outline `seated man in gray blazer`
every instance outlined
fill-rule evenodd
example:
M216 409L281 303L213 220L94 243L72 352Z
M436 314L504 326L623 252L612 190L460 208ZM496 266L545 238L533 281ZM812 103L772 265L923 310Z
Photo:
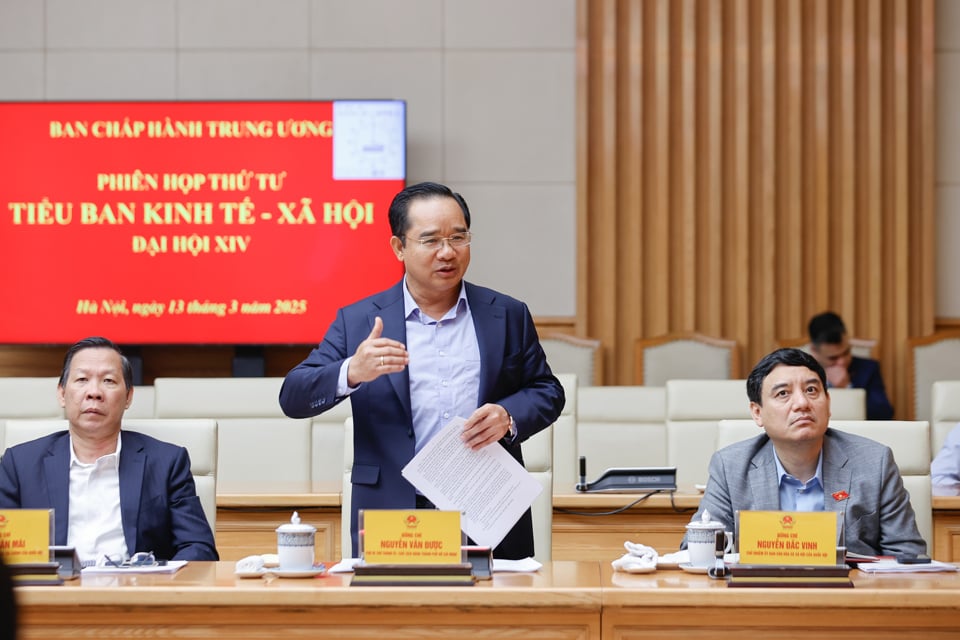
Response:
M927 550L891 449L872 440L829 428L830 402L824 370L815 358L799 349L779 349L762 358L747 378L747 391L752 417L764 433L714 452L709 465L709 480L694 521L700 521L702 512L707 509L711 519L723 522L727 530L734 531L735 512L743 510L844 511L845 540L848 551L870 555L923 554Z

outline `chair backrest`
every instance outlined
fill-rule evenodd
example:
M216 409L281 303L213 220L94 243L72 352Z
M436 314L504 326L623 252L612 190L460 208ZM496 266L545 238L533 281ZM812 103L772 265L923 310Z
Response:
M578 396L579 381L575 374L555 374L564 389L566 402L563 410L553 426L553 461L552 468L553 484L552 493L568 493L574 490L578 477L577 459L578 455L578 430L577 426Z
M352 551L351 517L352 513L352 484L351 477L352 471L354 442L353 437L353 416L345 418L343 425L343 457L340 467L342 471L341 512L341 527L340 546L342 558L350 558Z
M542 490L531 507L534 533L535 557L539 562L549 562L552 557L552 514L553 478L552 469L554 453L553 448L554 427L550 426L532 437L522 444L525 468L540 483ZM353 457L353 417L348 417L344 422L343 473L341 505L341 555L348 558L352 548L351 533L352 491L351 476Z
M876 359L877 339L850 337L851 353L855 356L865 358ZM811 346L808 337L800 338L779 340L777 344L780 348L787 347L792 347L799 348L807 353L811 353Z
M831 419L858 420L866 420L866 390L861 388L834 388L829 390L829 394L831 403Z
M282 377L254 378L161 378L154 379L156 418L208 418L217 420L219 441L218 488L222 494L249 494L308 493L313 490L312 473L312 424L310 419L291 419L282 414L278 400Z
M667 465L677 467L677 484L683 486L706 483L710 458L716 449L717 425L723 419L750 419L750 413L745 380L671 380L666 383L667 448Z
M208 419L124 419L123 429L140 432L166 442L185 447L190 455L191 470L202 505L212 531L216 532L217 452L217 421ZM68 421L59 419L24 419L8 421L2 450L14 445L41 437L53 432L68 429Z
M2 401L0 409L0 441L3 441L6 419L25 419L46 418L55 419L64 417L63 410L59 403L57 393L58 377L0 377L0 397Z
M588 481L595 479L605 470L616 467L656 467L665 465L667 458L666 391L664 387L644 386L581 387L578 391L576 428L579 455L586 457ZM564 492L569 494L575 486L567 485Z
M688 332L671 334L652 338L640 338L635 343L635 360L634 377L636 385L665 386L668 380L683 379L731 379L739 377L740 365L740 348L737 341L707 336L699 333Z
M321 414L311 419L311 443L312 451L310 457L312 463L311 480L313 493L342 493L344 473L343 474L345 438L344 427L345 420L352 415L352 406L350 400L345 400Z
M932 383L941 380L960 380L960 330L941 331L928 336L907 339L906 344L907 383L908 395L911 402L911 419L932 421L931 410L931 399Z
M931 461L943 446L949 432L960 422L960 380L951 380L933 382L931 392L932 402L931 417Z
M576 375L580 385L602 385L603 373L603 348L600 340L582 337L578 337L560 333L544 333L540 340L541 345L545 352L548 364L555 375L562 374L572 374Z
M151 385L139 385L134 387L133 399L130 407L124 413L124 418L151 418L155 417L155 388Z
M528 439L521 445L524 459L524 465L529 474L538 481L542 489L531 507L534 535L535 559L543 564L552 560L552 541L553 485L554 433L555 425L551 425Z
M0 416L11 419L32 418L63 418L63 410L59 403L57 393L58 377L1 377L0 382L0 398L3 398L3 406L0 410Z
M929 551L933 549L932 498L930 467L930 425L924 421L830 420L831 428L866 437L886 445L891 448L915 513L918 527L922 536L927 542ZM718 426L717 449L760 434L762 430L751 420L722 420Z

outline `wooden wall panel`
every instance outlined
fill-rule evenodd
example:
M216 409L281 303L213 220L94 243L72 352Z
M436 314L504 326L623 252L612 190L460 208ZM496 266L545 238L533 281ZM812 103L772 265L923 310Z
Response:
M842 314L855 335L878 339L884 374L899 416L905 416L904 341L934 331L934 179L933 0L577 0L577 317L537 319L538 328L600 338L605 346L605 380L621 385L633 382L633 340L678 331L695 331L741 341L746 369L781 339L802 336L809 315L831 307ZM215 347L144 349L146 375L230 376L232 349ZM58 375L63 347L0 347L0 375ZM313 345L264 348L267 375L284 375Z
M606 379L624 385L633 381L632 341L669 332L693 331L740 340L747 368L781 339L803 336L810 315L829 308L843 314L853 334L880 339L883 368L895 405L905 409L903 353L905 338L933 331L933 0L581 0L578 13L581 106L578 141L580 250L586 269L578 296L578 332L602 339L608 350Z

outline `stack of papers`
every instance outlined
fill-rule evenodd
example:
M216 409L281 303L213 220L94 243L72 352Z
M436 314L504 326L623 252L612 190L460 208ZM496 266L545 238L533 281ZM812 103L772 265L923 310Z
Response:
M858 564L858 570L868 573L906 573L929 572L954 572L958 571L958 566L953 564L932 560L928 563L920 564L902 564L895 561L897 560L878 560L874 562L862 562Z
M162 564L143 566L131 566L127 565L113 566L96 566L84 567L81 572L82 575L93 574L144 573L174 573L189 563L185 560L170 560L166 564Z

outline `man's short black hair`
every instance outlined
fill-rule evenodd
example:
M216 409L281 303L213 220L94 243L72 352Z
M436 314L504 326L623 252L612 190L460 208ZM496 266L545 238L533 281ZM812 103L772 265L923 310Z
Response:
M73 344L68 350L65 356L62 370L58 386L65 387L68 379L73 357L79 352L86 349L95 348L107 348L113 350L120 355L122 369L122 373L125 385L128 392L134 386L132 365L116 344L107 338L97 336L93 336L81 340Z
M843 340L844 336L847 332L844 322L838 314L829 311L818 314L811 319L808 326L808 330L810 341L813 345L830 344L840 344Z
M746 384L748 397L750 401L762 406L762 387L765 379L775 367L781 365L806 367L817 374L826 393L827 390L827 382L824 368L812 355L800 349L794 348L781 348L763 357L754 367L748 376Z
M450 198L457 202L462 211L467 229L471 226L471 218L469 209L465 200L462 196L445 185L433 182L422 182L406 187L395 195L389 208L388 215L392 235L399 238L405 247L406 241L406 233L409 228L408 214L410 205L414 200L441 197Z

